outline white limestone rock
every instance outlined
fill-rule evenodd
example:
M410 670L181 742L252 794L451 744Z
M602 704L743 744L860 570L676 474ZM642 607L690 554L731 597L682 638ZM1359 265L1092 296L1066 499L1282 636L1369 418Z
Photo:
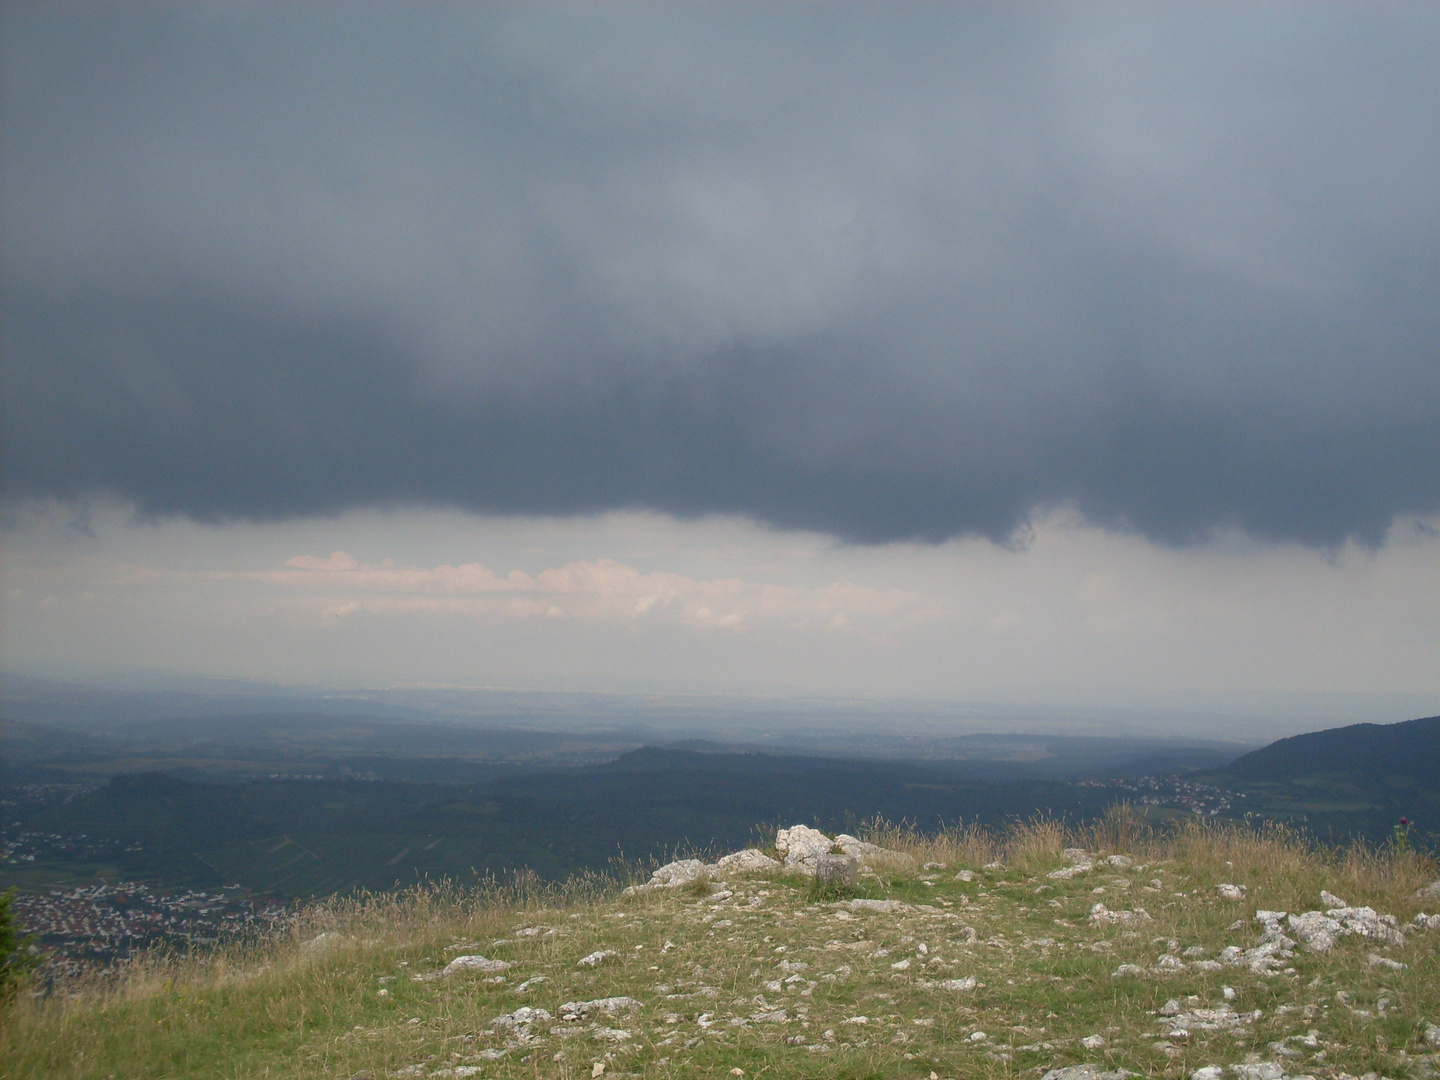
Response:
M1050 872L1047 877L1054 880L1066 880L1088 872L1094 868L1095 862L1089 853L1079 848L1068 848L1063 850L1062 855L1070 865L1064 868Z
M830 853L835 841L818 830L802 825L796 825L788 828L778 830L775 845L787 869L798 870L803 873L813 874L815 862L820 855Z
M751 848L729 854L719 859L714 866L715 870L720 877L752 873L773 873L782 869L782 863L766 855L758 849Z
M848 834L836 835L835 844L846 854L855 858L861 867L872 870L914 871L918 868L918 861L911 855L862 841Z
M1263 1062L1230 1065L1231 1074L1239 1080L1284 1080L1285 1071L1282 1066L1274 1062Z
M667 889L678 888L698 880L711 878L715 870L699 859L686 859L671 862L653 871L650 881L638 886L632 886L624 890L624 895L636 895L658 889Z
M513 965L508 961L490 959L478 954L458 956L454 959L442 970L441 974L448 977L461 972L470 971L491 974L496 974L510 969Z
M642 1007L642 1003L628 996L618 996L586 1001L573 1001L564 1003L560 1007L561 1018L566 1021L574 1021L586 1019L596 1015L613 1016L625 1015Z
M854 911L865 911L883 913L907 912L917 910L914 906L897 900L887 899L874 899L860 898L842 902L836 905Z
M528 1030L533 1024L553 1020L552 1015L546 1009L526 1006L507 1014L497 1017L491 1021L491 1027L500 1030Z
M818 857L815 866L815 876L818 885L854 885L858 879L858 859L850 855L825 854Z
M1177 1001L1171 1000L1161 1012L1164 1016L1173 1006L1175 1011L1168 1014L1169 1018L1163 1022L1164 1030L1171 1035L1186 1035L1192 1032L1210 1032L1234 1029L1242 1025L1252 1023L1260 1016L1256 1013L1237 1013L1227 1003L1211 1008L1199 1008L1188 1010L1180 1010Z
M966 992L974 990L979 984L974 976L967 976L959 979L944 980L938 984L939 988L947 991Z
M1124 1069L1104 1070L1102 1066L1087 1064L1080 1064L1051 1070L1043 1075L1042 1080L1123 1080L1135 1074Z
M1153 921L1150 915L1142 908L1116 911L1109 909L1102 903L1097 903L1092 907L1089 917L1090 921L1099 925L1116 925L1130 927Z
M783 859L785 869L811 876L815 876L818 860L823 856L833 854L838 847L839 852L855 858L859 867L871 870L914 870L918 865L917 861L906 853L886 849L843 833L832 839L822 832L804 825L796 825L777 832L776 849Z
M1346 932L1377 940L1388 945L1402 946L1407 942L1398 927L1398 922L1393 915L1378 913L1368 906L1356 907L1343 906L1326 910L1326 915L1340 922Z
M1289 915L1290 930L1313 952L1327 952L1333 947L1337 938L1346 932L1339 921L1317 911Z
M1245 897L1245 892L1244 887L1231 883L1222 883L1216 886L1217 892L1222 899L1232 901L1242 901Z

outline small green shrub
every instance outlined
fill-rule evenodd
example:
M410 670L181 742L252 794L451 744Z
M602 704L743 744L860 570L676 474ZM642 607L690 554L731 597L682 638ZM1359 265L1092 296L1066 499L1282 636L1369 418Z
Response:
M35 940L34 936L23 932L15 915L13 902L17 891L12 888L0 894L0 999L10 996L37 964L39 958L28 951Z

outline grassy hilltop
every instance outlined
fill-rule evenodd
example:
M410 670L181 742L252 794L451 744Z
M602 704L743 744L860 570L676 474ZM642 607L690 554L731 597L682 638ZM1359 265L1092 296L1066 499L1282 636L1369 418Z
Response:
M930 836L879 826L868 838L914 858L827 894L796 874L741 876L627 897L602 879L469 890L438 888L319 905L307 910L287 938L190 958L151 957L114 976L68 987L47 999L16 997L0 1037L0 1077L130 1078L581 1077L1037 1077L1052 1068L1083 1064L1182 1079L1207 1066L1223 1067L1226 1080L1272 1080L1283 1075L1430 1077L1440 1063L1440 930L1413 929L1415 915L1440 908L1440 896L1418 894L1436 867L1403 849L1315 851L1280 828L1259 832L1195 822L1166 835L1146 831L1122 810L1080 834L1043 821L996 834L971 829ZM1265 960L1256 910L1322 910L1321 889L1409 923L1404 944L1352 935L1317 953L1285 936ZM440 975L449 960L478 953L510 966Z

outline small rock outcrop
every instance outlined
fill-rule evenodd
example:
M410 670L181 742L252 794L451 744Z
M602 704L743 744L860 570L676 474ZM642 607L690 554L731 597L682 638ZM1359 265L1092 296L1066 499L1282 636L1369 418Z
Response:
M1406 940L1394 916L1377 913L1372 907L1348 907L1339 897L1322 890L1321 897L1322 903L1340 902L1322 912L1317 910L1288 914L1288 928L1313 952L1324 952L1333 947L1338 938L1349 935L1359 935L1388 945L1403 946Z
M499 960L489 959L482 955L474 954L460 956L453 959L440 973L445 976L450 976L463 971L474 971L491 974L497 974L505 971L513 966L510 962Z
M782 857L786 869L814 877L820 858L832 854L848 856L856 861L857 868L871 870L891 868L913 870L917 865L916 860L908 854L883 848L843 833L831 838L818 830L801 825L777 831L776 849Z
M722 875L775 872L782 869L782 864L758 849L750 848L724 856L715 863L715 868Z
M839 854L825 854L816 859L815 874L817 885L854 885L858 879L858 861L854 856Z
M1101 925L1116 925L1130 927L1152 921L1152 917L1142 908L1127 910L1116 911L1109 909L1102 903L1097 903L1092 907L1089 917L1091 922Z
M1042 1080L1122 1080L1135 1074L1123 1069L1105 1070L1100 1066L1089 1064L1081 1064L1051 1070L1043 1075Z
M833 838L816 829L801 824L778 830L775 848L782 859L776 860L758 849L747 849L729 854L709 865L698 859L677 860L655 870L648 882L626 888L623 895L634 896L657 890L678 888L702 880L719 881L733 875L776 872L786 870L814 877L824 868L821 881L840 884L853 883L861 870L895 869L912 870L918 865L916 859L906 853L883 848L843 833Z
M571 1022L588 1018L596 1015L615 1016L626 1014L642 1007L642 1003L635 999L627 996L618 996L585 1001L573 1001L562 1004L559 1009L562 1020Z

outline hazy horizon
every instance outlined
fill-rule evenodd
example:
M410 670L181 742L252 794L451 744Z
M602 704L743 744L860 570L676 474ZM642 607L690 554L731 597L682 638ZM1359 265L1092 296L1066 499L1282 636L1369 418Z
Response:
M929 706L1071 724L1276 733L1440 713L1440 66L1440 8L1397 4L1263 5L663 6L110 5L15 2L1 7L0 344L1 662L6 670L68 680L201 678L356 688L414 684L862 700L887 724L921 723Z

